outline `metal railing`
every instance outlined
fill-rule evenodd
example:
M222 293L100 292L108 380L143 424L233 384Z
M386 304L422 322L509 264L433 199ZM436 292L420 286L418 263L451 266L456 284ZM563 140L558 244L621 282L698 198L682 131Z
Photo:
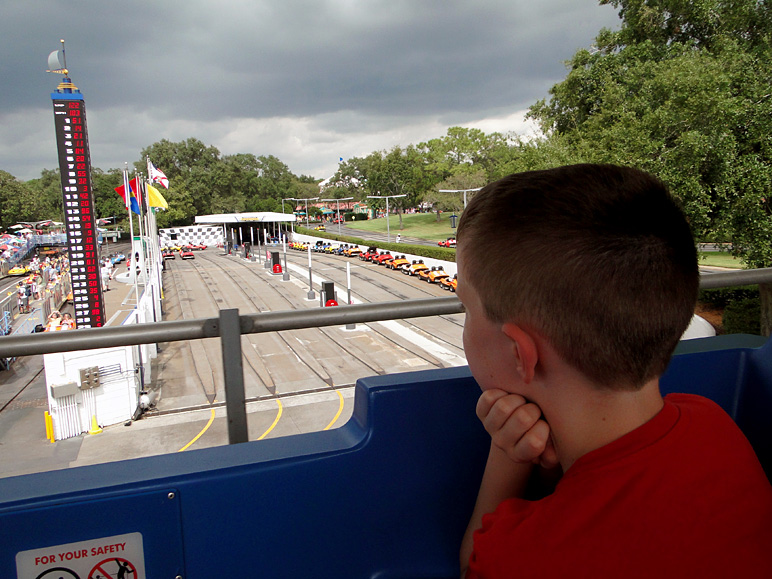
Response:
M248 441L242 354L240 335L249 334L380 321L463 313L463 306L457 297L449 297L370 304L358 304L348 306L240 315L236 309L221 310L219 317L177 321L137 324L62 332L7 336L0 338L0 359L18 356L59 352L219 337L221 341L226 409L228 420L228 436L230 444Z
M712 289L736 286L749 285L754 285L764 283L772 283L772 268L760 268L754 269L742 270L719 272L702 275L700 279L700 289Z
M464 307L457 297L452 297L351 305L338 307L259 313L240 315L236 309L221 310L219 317L138 324L63 332L5 336L0 338L0 358L49 353L220 337L222 346L225 391L230 443L246 441L246 416L240 335L299 329L463 313ZM772 268L715 273L701 276L701 289L772 283Z

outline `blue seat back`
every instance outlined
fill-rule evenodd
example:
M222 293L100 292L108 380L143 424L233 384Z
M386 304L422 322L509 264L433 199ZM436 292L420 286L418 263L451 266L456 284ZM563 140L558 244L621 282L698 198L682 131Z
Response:
M458 547L475 500L490 441L473 413L480 392L466 367L367 378L358 381L353 418L341 429L269 440L30 475L0 479L0 528L4 529L0 550L0 577L16 577L15 555L27 550L132 533L142 534L145 567L153 572L147 576L201 578L250 575L272 577L458 577ZM769 412L772 407L772 341L761 349L730 341L709 339L689 346L693 351L676 356L663 381L663 390L706 393L734 416L758 450L768 470L770 462Z

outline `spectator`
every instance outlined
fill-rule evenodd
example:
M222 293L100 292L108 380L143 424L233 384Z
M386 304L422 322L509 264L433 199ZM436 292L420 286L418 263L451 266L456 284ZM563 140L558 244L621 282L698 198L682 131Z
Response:
M76 329L76 324L70 313L63 313L61 325L63 326L63 329Z
M62 315L58 310L54 310L48 317L46 326L45 331L58 331L62 329Z
M17 296L19 311L20 314L28 313L29 307L29 297L27 296L25 283L19 281L17 288Z
M109 291L109 282L111 277L111 273L110 269L107 265L106 261L102 266L100 271L103 291Z

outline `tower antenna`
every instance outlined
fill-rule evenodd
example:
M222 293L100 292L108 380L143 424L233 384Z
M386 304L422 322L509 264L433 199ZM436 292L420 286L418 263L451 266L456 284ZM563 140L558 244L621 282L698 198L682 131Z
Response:
M69 72L66 64L65 43L64 39L60 39L61 45L61 51L57 50L51 52L48 57L48 67L47 72L52 73L62 74L64 77L57 89L60 92L65 92L70 93L78 90L69 77Z
M65 43L64 39L60 39L61 44L62 48L62 62L65 74L65 76L68 72L67 69L66 58L65 47Z

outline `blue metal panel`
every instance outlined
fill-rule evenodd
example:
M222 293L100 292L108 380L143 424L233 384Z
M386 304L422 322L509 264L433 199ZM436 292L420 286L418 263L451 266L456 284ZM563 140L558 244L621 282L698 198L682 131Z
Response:
M466 367L368 378L358 381L353 418L342 429L0 480L0 524L5 539L0 543L0 577L15 577L15 554L34 548L133 532L143 533L148 577L184 577L188 579L240 576L295 577L458 577L458 546L474 502L487 454L488 439L473 411L480 391ZM705 392L733 413L768 467L771 435L768 417L772 402L772 340L759 349L721 339L722 349L713 350L714 340L689 345L690 353L676 356L663 381L663 391Z
M108 495L92 500L79 500L59 502L45 501L33 508L3 510L0 514L0 526L3 530L2 555L0 562L0 577L7 578L16 577L15 555L23 551L137 532L141 533L143 539L145 567L148 571L148 577L167 577L172 578L182 575L184 559L179 495L175 489L168 488L163 491L140 493L123 493Z
M403 576L458 577L458 546L472 508L487 453L487 438L473 411L479 392L466 367L371 378L358 382L354 416L342 429L171 455L78 468L0 480L0 525L6 529L7 516L14 515L13 524L66 503L76 505L87 499L102 500L125 498L138 492L165 493L174 488L180 501L181 531L163 530L184 543L185 560L183 578L242 576L246 571L270 577L396 577ZM42 545L32 518L12 543L0 543L0 577L13 577L15 553ZM67 524L50 528L43 543L62 544L94 536L93 519L70 516ZM152 508L137 511L149 528L163 528ZM124 529L116 520L115 529L125 532L137 531L136 521L129 521Z
M55 92L51 94L51 100L84 100L83 94L79 92L66 93L64 92Z

